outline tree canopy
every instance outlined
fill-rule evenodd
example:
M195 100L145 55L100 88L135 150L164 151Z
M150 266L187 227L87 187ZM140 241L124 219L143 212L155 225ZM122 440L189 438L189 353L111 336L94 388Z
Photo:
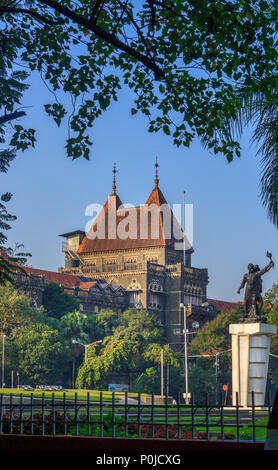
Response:
M0 286L0 333L6 334L5 345L5 374L6 382L10 382L10 375L11 371L19 371L21 383L25 382L35 385L39 383L56 382L66 381L69 373L70 361L70 349L63 335L63 329L58 327L53 327L43 308L35 308L30 297L19 291L12 285Z
M42 382L51 384L57 382L63 381L65 373L69 362L70 356L69 348L63 343L58 331L43 323L30 323L18 332L13 341L13 349L14 357L13 368L17 367L21 374L21 380L26 381L30 381L33 386Z
M88 350L87 361L83 363L79 370L76 382L76 386L82 388L99 388L105 385L109 374L117 372L127 376L131 386L135 391L154 392L159 391L160 387L160 377L158 371L160 366L161 356L161 350L164 350L164 358L165 365L171 366L172 376L174 372L180 371L181 365L180 359L178 354L173 352L165 342L163 331L155 319L147 312L143 310L129 309L119 315L117 327L114 328L112 335L105 337L101 345L92 345ZM178 381L171 383L172 391L176 391L179 384Z
M2 126L26 112L18 106L21 100L20 96L10 93L16 80L23 89L26 84L26 72L37 71L55 98L45 105L45 110L58 125L67 117L71 133L66 142L67 154L73 158L83 157L88 158L91 141L88 130L94 126L95 121L118 97L119 90L125 86L134 92L134 106L131 110L132 115L139 111L146 116L149 132L161 131L172 138L175 145L189 145L197 135L207 147L216 153L223 152L230 162L240 151L239 142L223 131L223 122L236 116L238 101L236 90L237 83L248 84L258 79L270 80L277 67L277 50L275 40L277 25L277 0L245 0L215 1L148 0L141 2L114 0L101 1L45 0L0 0L1 42L2 58L0 66L3 79L1 105L4 114L0 118ZM23 149L35 143L35 130L16 125L9 145ZM63 93L68 95L73 106L71 110L63 97Z
M278 371L277 367L278 355L278 284L274 283L272 287L265 293L264 298L264 309L266 318L268 323L273 324L277 326L277 333L271 337L271 346L270 353L275 355L270 357L269 364L269 377L271 385L277 388L278 378Z
M215 317L212 321L206 323L198 332L190 344L189 352L189 356L204 356L194 358L194 365L189 372L189 390L193 392L196 399L202 401L205 397L205 392L213 392L218 394L222 389L219 385L229 384L231 389L231 381L232 377L231 370L231 352L227 350L231 350L231 337L229 333L229 324L237 322L239 318L243 316L243 307L238 307L227 312L222 312ZM217 366L218 373L216 377L216 360L218 361Z
M79 302L76 298L69 294L63 291L62 287L54 282L50 282L47 286L43 293L42 298L42 303L45 309L49 316L59 319L65 315L76 310L79 310Z

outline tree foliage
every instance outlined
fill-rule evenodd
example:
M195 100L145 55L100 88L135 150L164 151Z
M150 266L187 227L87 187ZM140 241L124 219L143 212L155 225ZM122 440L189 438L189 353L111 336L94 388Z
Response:
M235 118L227 119L225 125L223 121L224 131L228 136L237 134L239 138L247 126L252 126L253 133L251 141L258 146L258 153L261 157L262 174L261 179L261 197L263 204L267 209L270 220L278 227L278 121L278 109L277 68L277 64L271 75L252 79L246 84L237 87L238 111ZM275 46L277 47L278 43L276 38Z
M28 75L26 71L12 71L8 72L5 54L9 50L15 46L9 43L9 39L5 37L0 30L0 144L5 144L5 136L6 126L8 122L21 117L26 113L22 111L14 111L14 106L20 103L23 93L28 87L22 83ZM22 248L23 244L17 244L14 250L7 246L7 238L6 231L11 229L11 222L16 221L16 216L9 213L7 209L6 204L11 200L12 195L9 191L0 196L0 286L8 282L13 282L13 274L16 269L20 269L20 265L25 264L29 255L31 254L18 251L18 248ZM9 148L0 149L0 173L6 173L10 166L16 155L16 148L20 145L13 145ZM0 1L0 10L2 5Z
M147 311L133 309L129 309L119 315L118 325L114 330L112 335L105 338L101 346L97 345L93 345L88 351L88 356L87 361L83 363L79 370L76 382L76 386L80 388L98 388L103 387L107 378L110 373L118 372L129 376L135 390L148 391L152 383L154 387L153 392L159 387L159 382L158 375L155 371L160 364L161 351L163 348L165 355L165 363L171 365L172 369L180 369L180 361L178 355L171 350L167 345L163 345L164 341L163 331L155 319ZM158 383L154 384L157 379Z
M6 382L10 382L10 375L11 371L19 371L21 383L27 382L33 385L50 382L56 383L66 380L70 362L69 348L59 328L53 328L48 322L48 318L43 308L38 309L33 306L32 299L28 296L14 288L13 285L0 286L0 333L6 335L5 342L5 372Z
M271 289L266 292L264 296L264 308L266 316L267 323L272 324L277 326L277 333L271 336L271 347L270 352L276 356L278 356L278 284L274 283ZM278 380L278 372L277 365L278 357L270 356L269 365L269 377L271 385L277 388Z
M13 348L15 349L18 367L23 381L29 381L33 386L42 382L52 384L62 380L70 357L69 349L62 341L58 331L43 323L30 323L16 333L17 334L13 341Z
M22 328L26 324L31 321L36 321L41 316L41 309L39 310L33 307L30 298L18 291L11 285L7 285L5 286L0 286L0 332L12 336L16 335L18 329Z
M217 315L215 319L205 324L200 330L190 344L189 356L205 356L196 358L193 366L190 371L189 382L190 391L194 392L196 399L204 400L205 392L214 392L217 383L217 393L221 391L220 385L229 384L231 388L231 353L226 351L231 349L231 337L229 333L229 324L238 322L238 319L243 316L243 307L238 307L227 312L223 312ZM217 366L218 372L216 378L216 359L218 362Z
M20 82L26 77L12 75L19 70L37 70L55 96L53 101L46 104L45 109L58 125L67 117L71 133L66 143L67 154L72 158L89 157L90 138L87 130L93 127L96 119L117 99L120 88L127 87L135 93L134 106L131 110L132 116L139 111L147 117L149 132L163 132L171 137L175 145L189 146L195 136L199 137L207 147L217 153L222 151L230 161L241 152L239 144L232 136L223 133L223 120L235 118L239 103L235 88L236 83L247 85L250 81L270 77L277 68L277 51L274 39L277 27L277 0L247 0L213 1L147 0L139 4L133 1L111 0L104 2L97 0L61 0L46 0L20 1L8 0L0 3L0 12L2 49L5 54L5 80L14 78ZM11 144L18 148L34 144L34 130L26 130L17 124ZM18 101L12 96L8 103L8 112L1 119L6 122L17 110ZM60 97L61 92L68 94L74 106L72 112Z
M215 317L212 321L206 323L200 330L196 336L192 341L190 345L190 354L205 354L212 355L230 348L231 344L231 340L229 332L229 324L237 322L239 318L243 315L243 307L238 307L227 312L222 312Z
M69 294L63 291L62 287L54 282L50 282L47 286L43 293L42 299L42 303L45 309L49 316L59 319L65 315L69 313L74 311L79 310L79 302L76 298Z

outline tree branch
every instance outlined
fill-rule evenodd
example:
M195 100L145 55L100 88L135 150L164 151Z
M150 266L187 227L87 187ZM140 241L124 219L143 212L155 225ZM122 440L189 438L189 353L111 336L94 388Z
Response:
M96 23L96 21L104 5L104 0L96 0L92 10L90 18L92 22Z
M28 15L39 21L49 25L52 26L60 22L56 22L44 17L45 16L41 15L33 10L31 10L20 8L7 8L3 7L5 8L0 8L0 17L1 15L1 14L6 13L19 14L19 13L23 14Z
M132 15L129 11L127 7L120 1L122 0L118 0L118 2L121 6L123 12L125 12L130 19L137 32L138 35L141 39L148 53L149 55L150 53L148 46L145 41L145 39L139 27L134 19Z
M2 125L9 121L14 120L20 117L26 116L26 113L23 111L16 111L14 112L9 114L3 115L5 116L0 117L0 125Z
M155 78L159 80L164 77L164 72L153 60L137 51L117 38L117 37L113 35L96 25L92 20L85 17L77 14L71 10L67 7L61 4L54 0L37 0L42 4L48 6L78 24L93 32L96 36L104 40L110 44L121 50L142 63L149 69L155 73Z

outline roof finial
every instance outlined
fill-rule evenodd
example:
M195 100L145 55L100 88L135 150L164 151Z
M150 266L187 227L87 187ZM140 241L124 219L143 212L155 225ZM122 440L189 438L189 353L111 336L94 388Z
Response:
M159 180L158 177L158 169L159 165L157 160L158 160L156 156L155 169L155 189L159 188L158 187Z
M115 196L116 194L116 175L117 171L116 167L116 163L114 163L112 172L113 174L113 180L112 191L111 196Z

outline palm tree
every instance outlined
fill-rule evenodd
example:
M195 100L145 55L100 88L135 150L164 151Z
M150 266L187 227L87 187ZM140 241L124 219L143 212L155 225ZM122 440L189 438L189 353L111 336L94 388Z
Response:
M273 76L255 80L250 80L250 83L239 87L237 95L238 103L238 112L236 117L228 122L224 121L222 137L231 138L232 134L236 133L241 136L244 128L250 125L253 127L253 134L251 142L256 144L258 148L257 154L261 155L261 164L262 168L261 179L261 190L260 194L263 205L267 210L269 218L278 229L278 92L277 77L274 73Z
M90 338L87 332L89 328L89 323L87 317L83 314L77 311L64 315L61 319L62 333L71 349L72 361L72 388L74 388L75 378L76 360L82 351L82 349L79 344L71 342L74 339L79 339L83 343L88 343Z

